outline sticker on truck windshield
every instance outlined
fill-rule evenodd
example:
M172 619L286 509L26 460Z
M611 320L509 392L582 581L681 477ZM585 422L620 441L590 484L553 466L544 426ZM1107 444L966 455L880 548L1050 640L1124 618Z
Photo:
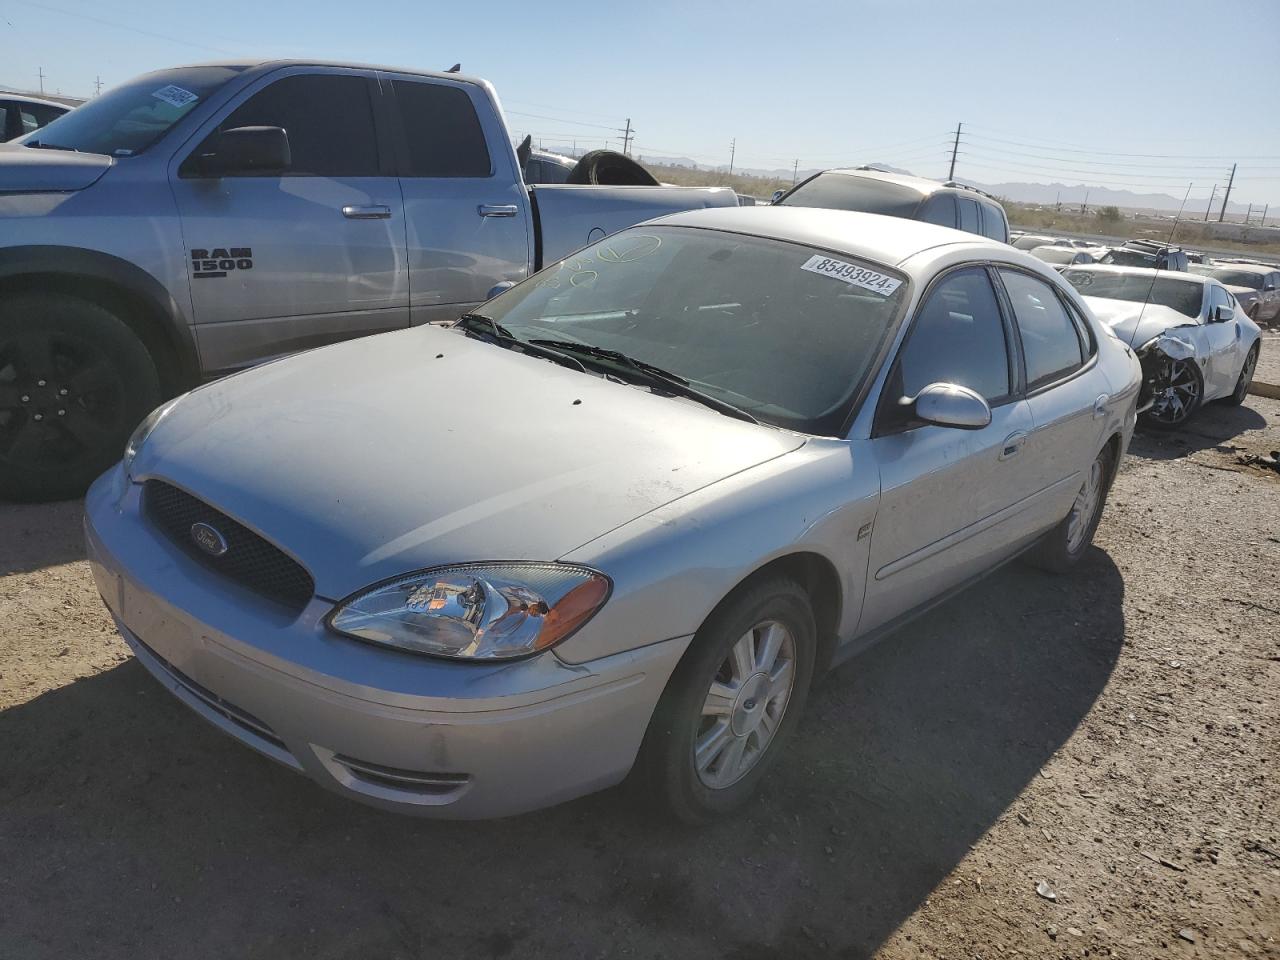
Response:
M885 297L892 295L902 282L898 279L858 265L819 255L814 255L802 265L801 269L864 288Z
M153 92L152 96L174 107L179 108L187 106L195 102L198 98L195 94L176 85L170 84Z

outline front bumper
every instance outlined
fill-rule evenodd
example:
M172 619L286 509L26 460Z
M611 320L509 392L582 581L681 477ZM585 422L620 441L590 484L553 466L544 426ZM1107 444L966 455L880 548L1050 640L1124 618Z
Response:
M672 639L586 663L568 665L552 654L497 665L455 663L386 650L334 635L321 624L333 604L317 597L292 621L270 604L192 561L145 521L139 510L140 489L114 470L99 479L86 497L86 542L92 572L102 597L138 660L178 698L222 731L335 792L379 807L425 816L468 819L505 816L554 804L620 782L630 769L656 703L690 638Z

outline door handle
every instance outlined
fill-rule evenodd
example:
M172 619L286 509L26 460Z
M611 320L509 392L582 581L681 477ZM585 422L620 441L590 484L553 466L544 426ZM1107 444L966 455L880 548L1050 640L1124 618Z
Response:
M1108 409L1109 396L1104 394L1097 397L1093 406L1093 419L1101 419L1107 415Z
M1000 454L998 459L1002 460L1006 460L1018 454L1025 444L1028 435L1024 432L1018 431L1006 437L1002 445Z
M391 215L391 208L386 205L374 204L372 205L346 205L342 207L342 215L349 219L388 219Z
M515 217L518 213L518 208L515 204L507 205L480 204L477 208L478 215L482 217Z

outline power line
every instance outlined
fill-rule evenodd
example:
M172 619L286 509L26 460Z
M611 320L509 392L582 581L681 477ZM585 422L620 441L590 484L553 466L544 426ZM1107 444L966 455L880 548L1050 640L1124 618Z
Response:
M1103 156L1155 159L1231 160L1233 155L1178 155L1166 153L1161 154L1131 153L1116 151L1107 151L1089 150L1076 147L1071 147L1057 143L1029 143L1024 140L1010 140L982 135L985 139L1001 143L1027 147L1034 149L1053 149L1058 151ZM1237 160L1243 159L1264 160L1280 160L1280 155L1256 155L1254 156L1235 156ZM986 129L979 126L979 130Z
M1149 169L1156 165L1148 163L1121 161L1095 160L1075 158L1059 158L1054 155L1005 150L990 144L1000 142L979 136L973 142L978 146L1000 151L1004 155L1046 160L1056 162L1106 166L1131 167ZM1221 170L1221 164L1178 164L1166 165L1160 164L1160 169L1179 170ZM1274 169L1270 165L1257 168L1259 169ZM970 143L968 139L961 143Z
M565 118L519 111L513 110L507 110L508 114L525 117L552 121L572 125L583 126L612 131L618 129L611 125L591 123L584 121L577 121Z

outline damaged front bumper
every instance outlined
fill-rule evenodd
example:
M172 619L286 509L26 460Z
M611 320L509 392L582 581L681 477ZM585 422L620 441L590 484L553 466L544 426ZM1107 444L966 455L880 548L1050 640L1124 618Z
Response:
M1137 412L1141 414L1149 411L1159 402L1165 399L1171 389L1178 364L1197 363L1195 347L1191 342L1166 332L1152 339L1136 350L1143 376L1137 404Z

